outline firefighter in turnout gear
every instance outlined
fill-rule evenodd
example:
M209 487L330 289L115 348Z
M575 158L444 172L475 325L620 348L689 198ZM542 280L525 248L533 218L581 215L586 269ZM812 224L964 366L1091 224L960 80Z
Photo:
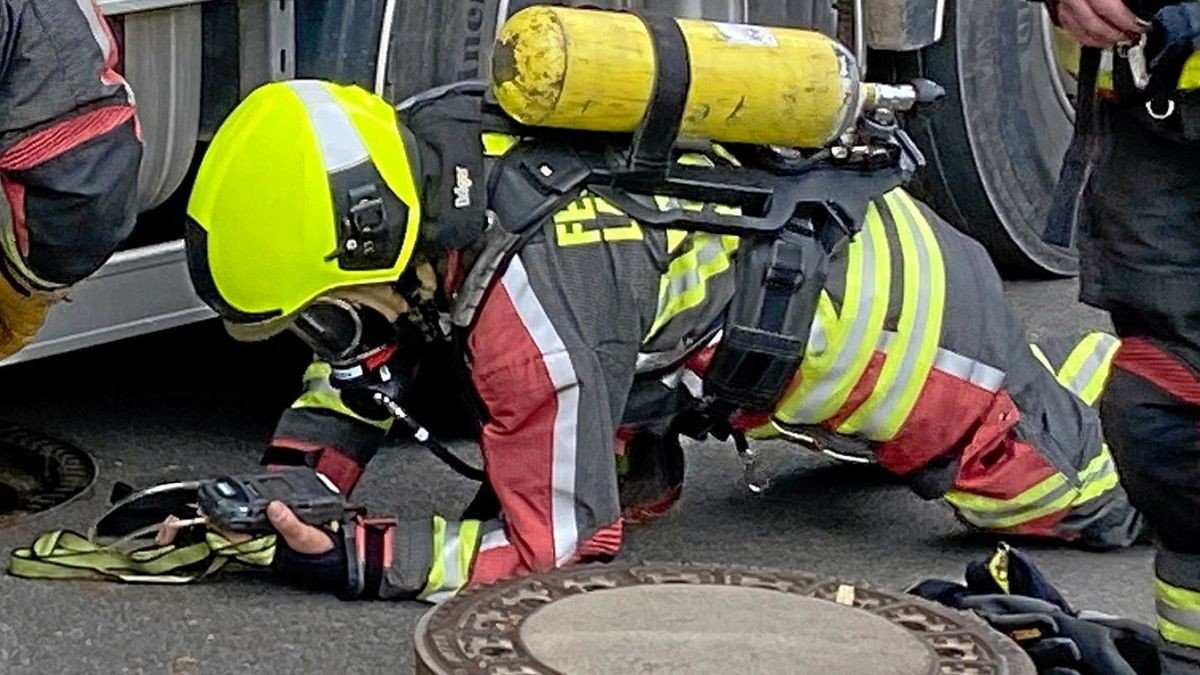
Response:
M459 347L484 419L479 441L496 512L478 499L467 516L369 525L383 546L369 547L366 596L439 600L466 586L617 554L625 521L661 513L677 496L683 473L678 435L797 436L862 443L883 467L910 480L926 498L943 497L967 524L992 531L1048 537L1092 547L1126 546L1138 536L1142 523L1125 498L1093 408L1118 342L1106 335L1092 334L1077 344L1032 349L1004 302L1001 284L985 252L899 188L868 196L852 239L838 236L808 324L803 359L773 413L734 411L723 420L702 422L722 338L738 302L755 291L740 282L753 250L745 237L678 227L653 227L626 215L631 208L736 216L737 209L663 197L618 204L590 189L522 191L572 174L571 156L584 154L588 136L530 130L492 131L464 111L479 108L479 95L445 90L399 110L360 89L313 81L267 84L244 101L218 132L200 171L189 208L188 258L195 287L237 338L262 339L288 329L313 346L320 357L304 375L304 391L282 418L263 463L312 466L349 494L383 441L392 417L379 402L400 399L430 340L453 340ZM313 581L313 569L332 570L348 555L333 538L278 511L272 516L293 546L279 546L274 567L285 575ZM737 166L740 158L714 145L675 155L681 166ZM487 207L484 223L455 224L472 206ZM532 222L512 227L524 213Z
M1084 48L1077 60L1080 90L1075 138L1067 154L1047 238L1061 244L1077 231L1081 256L1081 300L1109 312L1122 343L1113 360L1113 372L1100 405L1105 431L1130 498L1156 532L1156 572L1153 585L1160 631L1179 667L1200 673L1200 528L1194 516L1200 509L1200 328L1200 296L1196 293L1200 262L1200 84L1200 2L1060 0L1050 8L1059 25Z
M63 297L65 289L98 269L131 232L137 211L137 180L142 148L132 91L116 69L119 57L117 44L99 8L89 0L0 0L0 249L0 358L11 355L33 339L51 306Z

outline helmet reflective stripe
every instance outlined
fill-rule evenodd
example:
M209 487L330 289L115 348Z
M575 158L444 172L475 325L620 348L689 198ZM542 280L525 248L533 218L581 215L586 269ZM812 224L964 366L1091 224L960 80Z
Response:
M330 174L368 160L369 154L367 149L347 114L321 82L313 80L300 80L286 83L290 89L300 98L309 116L318 140L326 171Z

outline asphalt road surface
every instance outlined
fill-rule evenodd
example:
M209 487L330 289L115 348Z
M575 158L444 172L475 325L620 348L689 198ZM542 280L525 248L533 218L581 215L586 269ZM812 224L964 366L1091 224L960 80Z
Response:
M277 414L293 395L306 355L289 344L234 345L211 323L0 370L0 416L77 444L97 456L101 476L90 495L57 510L0 527L0 551L29 542L41 530L67 526L82 528L100 512L114 480L144 485L254 467ZM0 673L104 673L411 672L412 629L426 607L415 603L349 602L288 589L263 578L242 576L180 587L26 581L0 575ZM716 442L689 446L688 480L682 501L667 519L629 529L623 559L738 563L793 568L899 588L927 576L959 577L966 562L992 548L995 540L963 531L942 503L921 501L906 489L869 470L834 465L779 444L766 451L776 480L766 493L755 497L746 490L733 448ZM1152 613L1150 590L1151 550L1143 548L1104 554L1037 546L1033 554L1078 606L1148 619ZM384 451L365 477L360 496L375 508L416 517L435 509L452 515L468 501L472 488L421 449L401 445ZM1106 326L1104 316L1075 304L1075 282L1010 283L1009 297L1035 337L1068 335Z

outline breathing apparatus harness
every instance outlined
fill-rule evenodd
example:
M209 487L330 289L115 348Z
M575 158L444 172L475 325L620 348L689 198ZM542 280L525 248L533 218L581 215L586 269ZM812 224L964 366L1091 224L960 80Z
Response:
M398 105L399 118L418 155L417 165L425 216L424 245L436 252L466 250L474 261L449 306L450 324L465 334L497 273L541 224L586 190L608 201L644 226L740 236L737 295L732 302L706 380L706 433L738 439L728 422L737 411L768 412L782 396L802 359L830 254L860 229L869 201L908 181L925 159L896 121L896 113L939 99L943 91L924 79L908 85L873 85L856 128L830 147L807 154L792 149L730 146L734 165L692 166L675 163L690 77L686 44L676 21L643 15L653 38L658 69L648 110L633 136L522 127L503 112L483 82L470 81L439 87L415 96ZM382 406L428 445L430 437L395 404L406 383L382 366L395 348L334 351L332 383L342 389L348 405L359 395L350 391L366 386L369 407L381 410L376 394L391 402ZM537 140L518 144L499 156L485 151L484 132ZM459 472L476 479L481 474L435 443L430 449ZM656 196L704 204L700 211L661 206ZM437 330L439 337L452 340L454 331Z

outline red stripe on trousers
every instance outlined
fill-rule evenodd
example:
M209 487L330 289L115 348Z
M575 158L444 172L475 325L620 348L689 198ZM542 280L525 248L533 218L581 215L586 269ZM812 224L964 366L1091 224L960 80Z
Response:
M517 555L488 551L480 558L478 577L491 579L554 568L556 564L555 544L553 536L552 475L554 424L558 408L557 393L539 349L525 327L504 285L497 284L480 310L476 326L468 340L473 364L472 381L488 412L488 420L483 428L480 444L488 477L504 514L506 535Z
M4 192L10 208L14 240L19 253L22 258L28 258L29 246L25 205L25 185L9 179L0 174L0 187Z
M1113 359L1113 366L1135 375L1153 384L1185 402L1194 405L1200 405L1200 384L1195 373L1179 359L1153 343L1143 338L1132 337L1123 339Z
M114 105L97 108L82 114L62 120L20 139L0 156L0 171L20 171L32 168L112 130L134 117L134 107L127 105Z
M932 368L908 418L894 438L876 445L876 455L881 466L894 473L905 474L922 467L932 460L956 449L965 443L971 433L987 415L996 395L970 382Z

